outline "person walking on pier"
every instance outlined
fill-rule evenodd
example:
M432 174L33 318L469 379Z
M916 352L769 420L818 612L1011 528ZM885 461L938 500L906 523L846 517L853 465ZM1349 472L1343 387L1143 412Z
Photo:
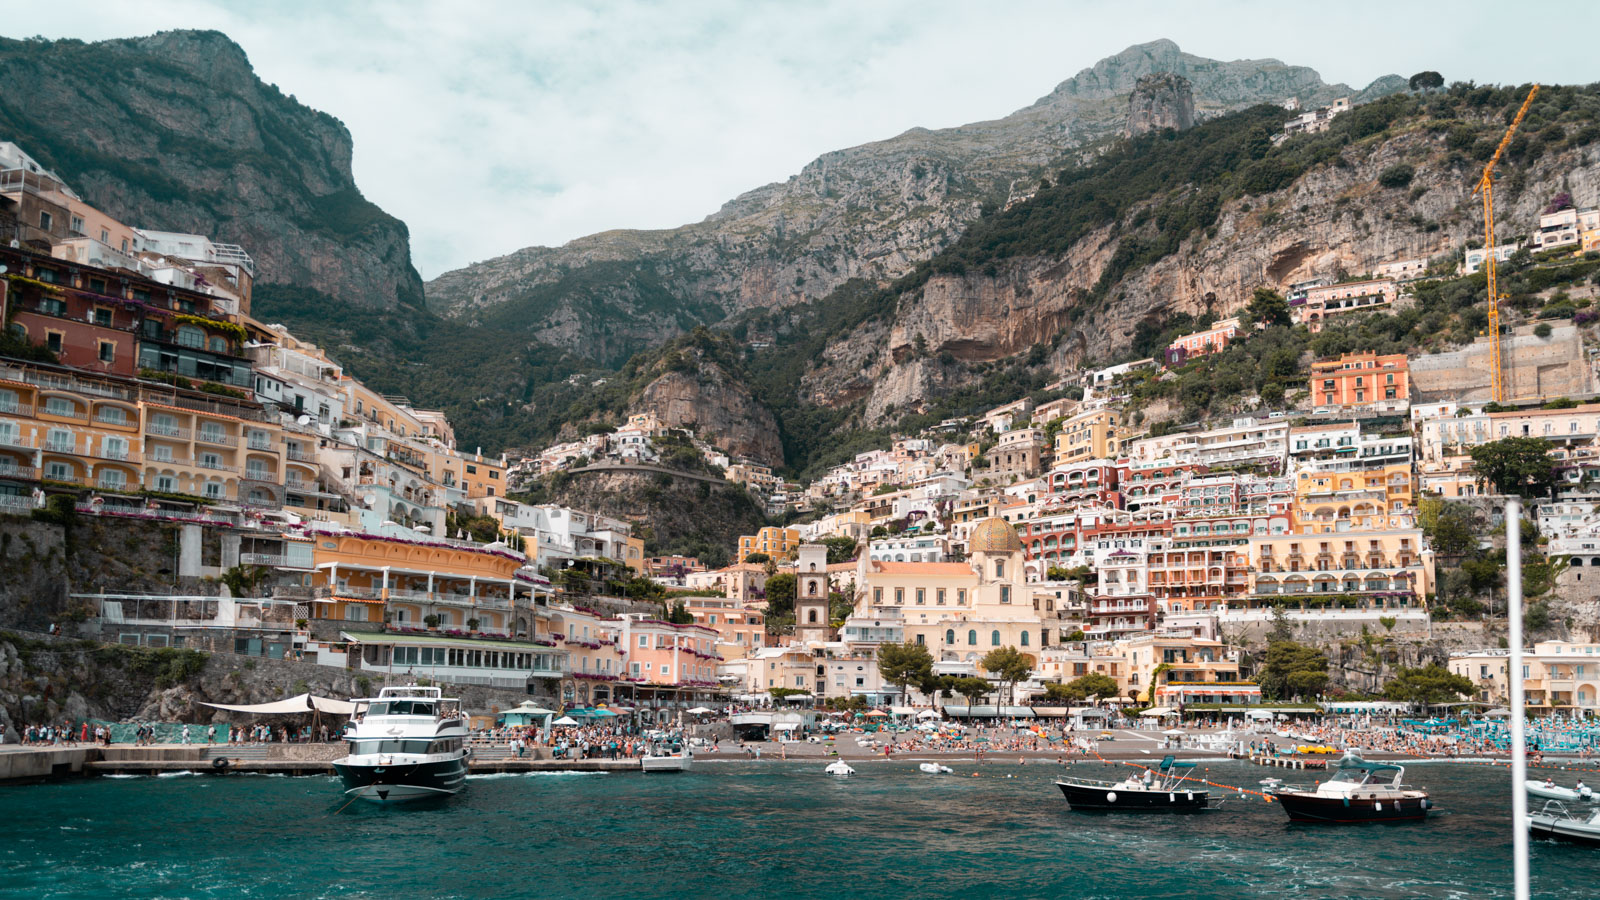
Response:
M183 724L181 732L181 740L182 744L187 745L190 743L190 733L188 724Z

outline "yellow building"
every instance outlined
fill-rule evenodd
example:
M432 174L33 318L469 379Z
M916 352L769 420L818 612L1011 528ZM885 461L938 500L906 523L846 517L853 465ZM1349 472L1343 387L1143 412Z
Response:
M1354 531L1250 537L1249 541L1251 605L1257 607L1285 603L1317 608L1394 609L1423 607L1426 595L1435 591L1432 551L1423 547L1422 531L1418 527L1380 531Z
M1055 464L1073 463L1093 459L1115 458L1121 450L1123 430L1122 415L1117 409L1102 408L1079 413L1064 421L1055 439Z
M291 467L282 426L257 405L226 400L198 399L202 395L145 385L129 380L18 363L0 368L0 476L15 485L31 482L135 494L141 490L198 497L209 501L271 507L284 504L286 476L298 487L316 479L315 463ZM305 463L312 451L296 443L296 463Z
M1416 498L1410 464L1398 463L1378 467L1338 472L1301 471L1297 481L1294 513L1295 527L1301 533L1333 532L1339 529L1378 530L1413 526Z
M736 561L742 563L749 554L758 552L765 554L775 560L783 560L798 549L802 541L798 529L768 526L761 529L754 536L740 536Z
M1140 698L1159 706L1175 707L1193 703L1213 703L1234 704L1260 702L1260 686L1240 678L1238 660L1229 656L1224 645L1217 641L1185 635L1148 634L1117 642L1116 649L1125 661L1125 679L1128 690L1139 690Z
M988 518L977 524L969 538L969 561L960 563L906 563L872 560L864 556L858 562L858 584L862 585L854 612L846 621L842 633L847 643L864 644L909 641L928 647L936 660L975 663L991 650L1006 646L1015 647L1037 661L1039 650L1048 644L1048 620L1057 616L1050 598L1035 597L1025 578L1023 547L1015 529L1001 518Z
M1600 703L1600 644L1562 641L1546 641L1534 645L1523 657L1523 678L1527 704L1530 709L1558 710L1594 714ZM1509 652L1505 650L1484 650L1475 652L1452 654L1448 666L1452 673L1469 679L1479 686L1478 700L1489 703L1506 703L1510 694Z
M530 636L535 627L526 611L537 587L517 573L527 560L511 551L325 530L314 535L314 617L364 623L387 621L398 627L423 627L429 615L438 615L440 629L466 631L474 618L481 633Z

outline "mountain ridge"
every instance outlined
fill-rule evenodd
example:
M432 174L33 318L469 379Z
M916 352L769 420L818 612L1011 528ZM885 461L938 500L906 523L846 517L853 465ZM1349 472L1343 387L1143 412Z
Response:
M1314 71L1271 60L1214 61L1182 52L1174 42L1162 40L1130 48L1083 70L1028 106L1003 117L944 129L913 128L893 137L823 154L787 180L763 185L732 198L704 219L674 229L605 231L557 247L531 247L442 274L427 283L428 308L470 322L525 329L536 340L576 351L596 333L607 350L595 361L613 366L629 353L701 324L710 324L747 309L780 307L815 301L853 277L882 282L896 277L949 244L990 204L1014 201L1031 191L1034 177L1086 143L1115 134L1126 114L1126 96L1140 75L1163 70L1193 78L1197 114L1203 117L1264 100L1297 99L1312 105L1355 93L1343 85L1325 85ZM623 276L588 280L579 302L572 299L574 284L589 266L622 267ZM656 296L629 282L647 269L664 292ZM1364 91L1378 96L1404 82L1386 75Z

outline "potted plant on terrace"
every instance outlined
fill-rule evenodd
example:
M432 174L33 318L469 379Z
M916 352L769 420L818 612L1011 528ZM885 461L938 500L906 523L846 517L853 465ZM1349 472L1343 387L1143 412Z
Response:
M476 618L469 618L466 623L470 632L476 632L480 625L480 620Z
M440 624L441 620L440 616L436 614L430 614L424 617L424 622L428 629L433 630L437 630Z

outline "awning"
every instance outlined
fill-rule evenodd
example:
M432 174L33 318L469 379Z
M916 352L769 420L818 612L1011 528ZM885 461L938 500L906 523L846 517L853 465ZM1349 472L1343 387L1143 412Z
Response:
M206 703L201 704L209 707L248 714L297 714L314 711L340 715L351 715L355 712L356 704L346 701L329 698L315 697L307 692L290 698L263 704L241 705Z
M918 712L915 708L903 706L895 706L890 709L891 714L899 716L904 715L914 715Z
M1030 718L1035 717L1032 708L1019 706L1006 706L1000 707L988 705L968 706L947 705L943 708L947 715L955 717L997 717Z
M1176 715L1176 711L1170 708L1164 707L1156 707L1146 710L1138 714L1142 717L1160 717Z

